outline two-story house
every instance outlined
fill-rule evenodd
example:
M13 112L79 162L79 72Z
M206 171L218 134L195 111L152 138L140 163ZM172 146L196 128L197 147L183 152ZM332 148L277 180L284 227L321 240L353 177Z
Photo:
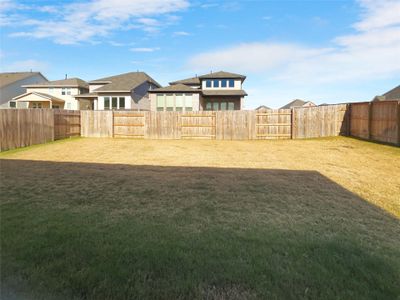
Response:
M162 86L147 74L143 72L128 72L130 73L121 74L90 81L89 82L89 93L76 95L75 98L78 100L82 100L91 101L93 109L98 110L150 110L150 101L148 91Z
M248 94L242 89L242 85L247 76L221 71L195 77L171 82L169 86L149 91L151 100L151 110L156 111L199 111L206 110L210 111L227 110L239 110L243 108L244 97Z
M87 109L91 109L91 102L84 99L77 100L74 96L85 93L89 91L87 83L81 79L77 78L71 78L67 79L45 82L46 83L22 85L22 87L26 88L26 93L13 98L19 108L25 107L26 108L56 108L72 110Z
M5 73L0 73L0 108L16 108L16 102L12 101L13 98L24 93L26 91L23 85L32 84L38 84L48 82L47 78L43 76L40 72L9 72Z

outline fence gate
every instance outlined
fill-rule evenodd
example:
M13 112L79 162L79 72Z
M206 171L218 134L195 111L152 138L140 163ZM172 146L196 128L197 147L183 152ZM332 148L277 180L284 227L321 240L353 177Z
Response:
M183 113L181 116L181 138L184 139L202 138L207 139L216 139L216 112L202 112L200 113Z
M145 127L145 112L123 111L113 111L113 137L124 137L144 139Z
M270 110L260 111L256 113L256 135L257 139L290 139L292 134L291 130L292 124L292 114L290 109L280 109L276 110Z

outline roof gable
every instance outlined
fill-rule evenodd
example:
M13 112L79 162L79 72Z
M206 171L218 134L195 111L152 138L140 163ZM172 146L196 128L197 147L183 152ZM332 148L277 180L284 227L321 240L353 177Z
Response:
M216 78L237 79L241 79L243 82L246 78L246 76L234 73L227 72L223 71L218 71L220 72L211 72L211 73L199 76L200 79L212 79Z
M45 79L46 81L47 79L39 72L8 72L4 73L0 73L0 87L4 87L11 84L30 77L34 76L39 75Z
M125 91L129 92L133 89L146 82L152 83L158 87L161 87L161 85L148 75L144 72L131 72L94 80L89 82L91 84L100 83L104 83L106 84L94 90L97 92L118 91Z

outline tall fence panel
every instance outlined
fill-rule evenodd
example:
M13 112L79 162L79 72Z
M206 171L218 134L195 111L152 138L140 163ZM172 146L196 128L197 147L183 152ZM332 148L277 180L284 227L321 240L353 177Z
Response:
M266 110L261 110L256 112L256 135L255 133L257 139L290 139L292 134L291 131L291 115L292 113L290 109L270 109Z
M372 106L370 112L371 113L370 118L370 139L376 141L395 144L400 144L399 135L399 118L400 102L393 101L385 101L381 102L372 102Z
M347 135L348 131L348 121L349 117L347 104L341 104L337 105L322 106L302 108L295 108L292 112L292 129L293 133L292 138L294 139L323 137L343 135Z
M350 108L351 114L350 135L356 137L364 139L400 145L400 101L381 101L383 102L352 103Z
M203 111L201 112L190 112L180 113L181 138L186 139L216 139L216 123L217 113L209 111Z
M181 139L181 115L182 113L170 111L166 112L146 112L145 125L145 139Z
M84 110L80 112L81 114L81 136L86 137L113 137L113 111L94 111Z
M216 139L223 140L251 140L257 138L256 133L256 111L217 111L216 114L216 125L215 129Z
M2 151L38 144L49 142L54 140L54 115L52 110L48 109L2 109L0 112L0 150Z
M350 104L350 135L356 137L365 139L369 139L369 115L370 105L369 101L364 103L354 103Z
M145 120L147 112L129 111L113 111L113 136L115 137L142 138L143 140L145 133Z
M54 109L54 139L56 140L76 136L80 136L80 126L81 124L80 119L81 115L79 111L70 110Z

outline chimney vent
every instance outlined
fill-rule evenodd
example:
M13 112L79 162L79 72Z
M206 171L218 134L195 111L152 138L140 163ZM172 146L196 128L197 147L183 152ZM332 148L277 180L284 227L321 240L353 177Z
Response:
M65 79L69 78L68 77L67 73L66 75L65 73Z

